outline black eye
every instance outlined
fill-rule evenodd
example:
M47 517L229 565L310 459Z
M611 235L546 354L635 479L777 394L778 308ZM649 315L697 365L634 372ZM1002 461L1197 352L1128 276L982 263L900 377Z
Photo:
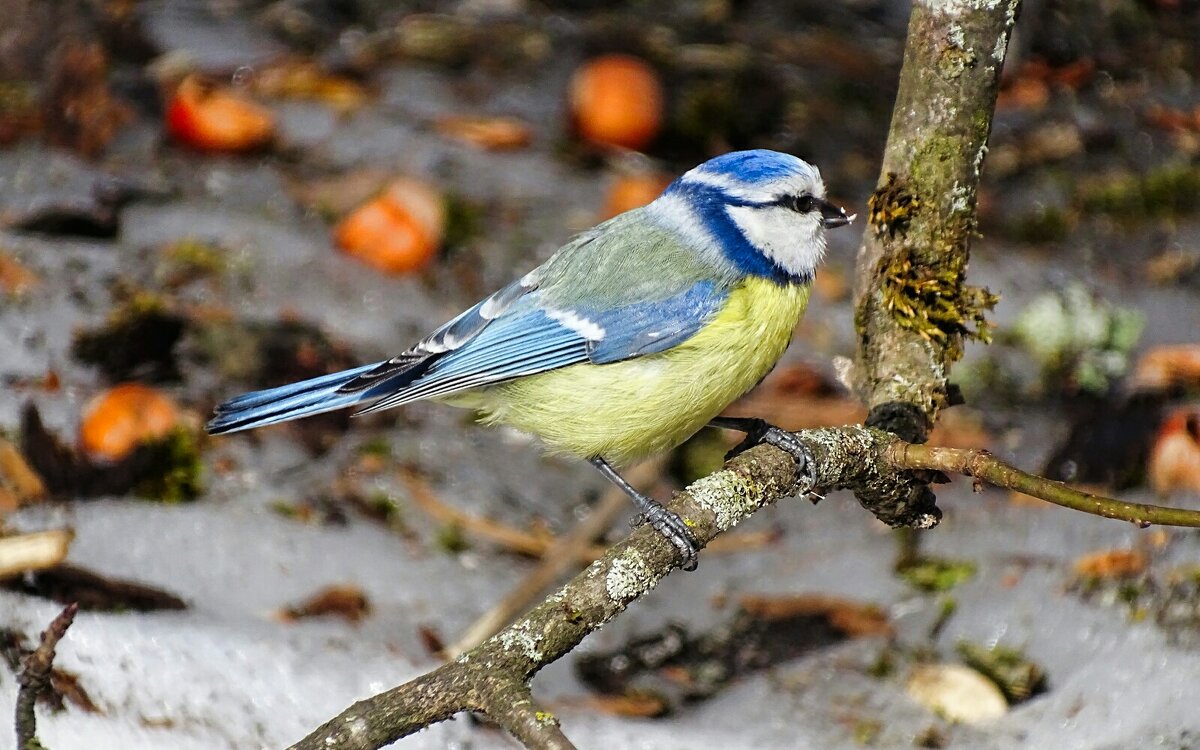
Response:
M795 211L802 213L807 213L813 210L816 206L816 201L811 195L803 194L791 199L790 207Z

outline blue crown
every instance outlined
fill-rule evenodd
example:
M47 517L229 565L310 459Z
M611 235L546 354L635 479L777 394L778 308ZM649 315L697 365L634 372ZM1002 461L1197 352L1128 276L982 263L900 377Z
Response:
M812 174L811 166L791 155L764 149L756 149L728 153L709 160L698 167L695 172L732 179L744 183L756 183L777 180L804 173Z

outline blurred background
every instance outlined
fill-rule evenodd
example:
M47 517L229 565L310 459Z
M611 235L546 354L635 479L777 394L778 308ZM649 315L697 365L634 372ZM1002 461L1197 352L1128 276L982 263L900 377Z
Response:
M12 705L15 666L62 603L80 600L83 611L61 647L54 696L43 709L40 736L54 749L276 747L292 742L352 702L428 670L474 621L533 571L556 538L574 528L606 490L602 479L581 462L548 458L518 433L475 427L469 413L422 403L352 421L344 412L215 440L200 429L215 402L246 392L387 357L547 256L580 229L653 199L673 177L709 157L733 149L766 146L818 164L834 201L861 215L877 178L903 51L908 4L900 1L666 0L432 0L399 4L374 0L0 0L0 573L0 703ZM1189 530L1135 528L956 481L938 492L947 519L908 553L848 495L767 509L705 554L696 574L678 574L533 683L579 747L932 748L1200 748L1200 718L1193 705L1200 665L1200 536ZM1191 0L1027 1L1010 48L985 168L970 278L999 295L990 347L972 344L953 373L968 402L943 414L934 441L990 449L1021 466L1137 501L1200 506L1200 4ZM832 374L855 345L850 294L860 225L834 232L809 312L780 368L732 410L795 428L860 421L864 413ZM635 476L662 495L719 466L728 437L705 433ZM462 717L401 743L400 747L511 747L494 729ZM628 532L623 504L609 523L610 540ZM596 547L572 551L582 566Z

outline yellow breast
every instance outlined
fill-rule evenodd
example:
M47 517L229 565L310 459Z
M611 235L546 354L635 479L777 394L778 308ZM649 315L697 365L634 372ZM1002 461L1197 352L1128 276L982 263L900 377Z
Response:
M809 286L782 285L752 276L741 283L712 322L687 341L664 352L606 365L580 364L488 387L454 403L479 409L484 422L508 424L540 437L550 450L588 458L600 455L618 466L679 445L756 384L770 371L786 348L809 300Z

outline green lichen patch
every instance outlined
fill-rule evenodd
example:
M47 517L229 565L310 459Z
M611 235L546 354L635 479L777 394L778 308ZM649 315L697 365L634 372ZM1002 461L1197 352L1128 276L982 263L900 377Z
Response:
M913 217L921 207L921 202L914 193L906 180L897 176L895 172L889 172L884 185L876 189L868 201L868 222L878 236L894 236L905 232Z
M889 261L883 272L884 308L891 314L900 326L914 331L927 340L947 344L947 352L953 362L962 356L961 339L972 339L987 343L991 342L991 325L986 319L986 312L994 307L1000 298L985 288L965 284L965 269L932 267L915 262L911 251L907 247Z
M720 471L697 481L688 487L687 491L696 503L714 515L716 526L722 530L728 530L760 507L773 488L748 482L745 478L733 471Z
M177 428L161 439L145 445L142 449L144 457L144 477L135 488L135 493L142 497L160 503L175 504L193 500L203 492L202 474L203 469L198 436L186 428Z
M1010 704L1016 704L1044 691L1046 687L1046 675L1044 669L1019 650L999 645L995 645L990 647L967 641L960 641L955 649L963 659L964 663L982 674L997 685Z
M439 529L435 538L435 543L438 548L448 553L455 554L468 550L470 545L460 524L451 522L444 525Z
M948 80L952 80L958 78L967 70L976 64L977 59L974 53L955 43L948 43L940 51L937 62L939 73Z
M1032 300L1020 314L1012 329L1004 335L1031 356L1040 368L1043 391L1052 392L1057 390L1103 394L1109 391L1128 370L1131 352L1139 339L1145 324L1144 315L1136 309L1123 307L1105 299L1082 284L1072 283L1060 290L1049 291Z
M1120 174L1080 182L1074 201L1084 213L1109 216L1130 223L1135 223L1148 219L1175 217L1190 214L1200 209L1200 165L1176 164L1164 165L1143 174Z
M159 252L159 262L155 270L156 281L169 288L177 288L197 280L220 277L230 269L230 259L229 252L221 246L195 238L186 238L164 245Z
M947 591L974 577L977 567L974 562L967 560L956 560L929 556L916 558L897 566L896 572L910 585L920 590L928 592L942 592Z

